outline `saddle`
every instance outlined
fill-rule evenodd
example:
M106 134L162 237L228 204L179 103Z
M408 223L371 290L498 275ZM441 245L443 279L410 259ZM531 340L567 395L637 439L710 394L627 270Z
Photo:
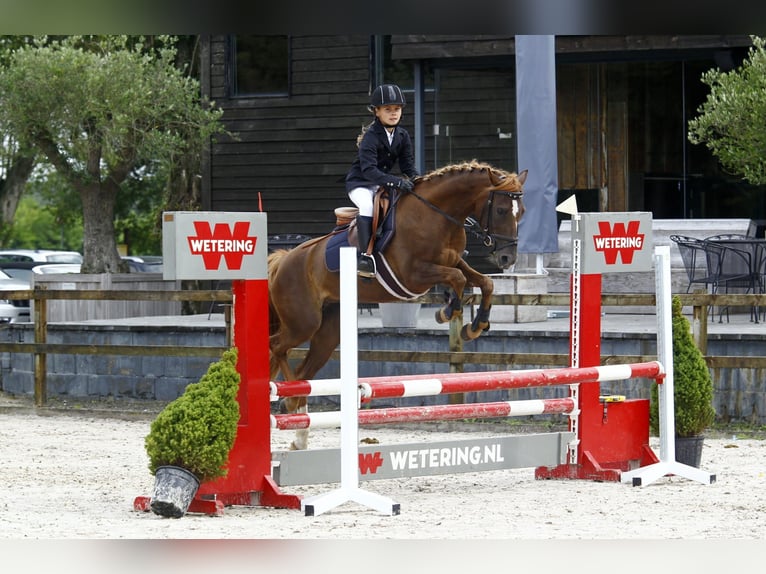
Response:
M400 194L399 190L390 190L381 186L377 191L374 197L374 203L372 227L373 231L371 235L370 242L366 249L367 253L382 252L393 237L395 230L395 209ZM334 210L336 221L335 231L347 230L347 240L349 245L359 248L356 226L356 218L358 214L358 207L339 207Z

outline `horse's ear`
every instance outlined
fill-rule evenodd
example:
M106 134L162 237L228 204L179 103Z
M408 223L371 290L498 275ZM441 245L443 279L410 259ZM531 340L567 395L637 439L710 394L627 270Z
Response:
M518 178L519 182L523 185L525 182L528 174L528 170L526 169L524 170L518 174Z

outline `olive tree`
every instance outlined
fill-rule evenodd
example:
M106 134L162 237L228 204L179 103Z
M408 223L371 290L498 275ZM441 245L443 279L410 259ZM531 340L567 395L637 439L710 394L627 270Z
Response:
M37 151L79 194L83 213L83 273L110 273L119 271L120 258L117 249L114 218L116 200L128 178L161 165L169 166L185 158L199 156L212 136L225 131L219 120L222 112L209 103L201 100L199 83L176 67L174 38L156 36L157 45L147 49L147 44L128 36L71 36L59 39L42 38L13 52L6 67L0 71L0 124L21 144Z
M766 51L764 38L752 37L753 44L741 66L726 73L716 68L706 71L700 79L711 88L706 101L698 109L699 115L689 122L688 138L693 143L706 145L726 170L739 175L754 185L766 184Z
M11 231L11 227L25 186L35 166L35 155L33 150L25 149L10 135L0 130L0 244L4 243ZM14 50L28 42L29 38L25 36L16 36L0 35L0 67L5 66L9 56Z

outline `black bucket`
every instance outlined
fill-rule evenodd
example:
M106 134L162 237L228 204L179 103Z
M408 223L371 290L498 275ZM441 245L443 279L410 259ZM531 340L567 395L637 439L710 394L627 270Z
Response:
M150 503L151 510L160 516L172 518L180 518L185 515L199 487L200 483L195 475L183 468L174 466L161 466L156 469L154 491Z

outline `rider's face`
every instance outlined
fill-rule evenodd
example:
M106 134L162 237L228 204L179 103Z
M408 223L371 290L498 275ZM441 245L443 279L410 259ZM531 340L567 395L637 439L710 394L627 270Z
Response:
M375 108L375 115L385 127L393 127L397 125L401 118L402 110L402 106L398 105L383 105Z

